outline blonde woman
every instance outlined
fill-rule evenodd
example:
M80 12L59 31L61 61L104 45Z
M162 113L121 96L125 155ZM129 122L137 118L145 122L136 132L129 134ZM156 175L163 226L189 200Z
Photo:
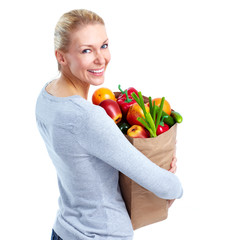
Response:
M179 179L173 174L176 169L176 157L170 171L162 169L150 161L140 152L130 144L114 122L106 113L104 109L87 101L90 84L96 86L103 84L105 71L110 60L109 42L102 18L90 11L81 9L68 12L63 15L58 22L55 29L55 54L60 72L59 78L45 84L38 97L36 107L37 126L45 143L50 157L56 169L60 194L59 201L59 208L52 232L52 239L75 240L133 240L133 230L130 219L120 192L118 181L119 170L145 188L151 191L161 198L172 200L181 197L183 192Z

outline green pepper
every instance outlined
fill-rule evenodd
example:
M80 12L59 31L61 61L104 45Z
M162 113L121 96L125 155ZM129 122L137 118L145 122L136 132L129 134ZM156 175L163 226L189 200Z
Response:
M162 112L161 117L167 116L166 117L165 119L164 117L164 124L165 122L168 126L169 124L169 127L173 126L176 122L173 117L169 115L163 111ZM155 110L157 114L159 111L159 107L157 106L155 106ZM155 117L154 118L155 120Z
M168 117L164 119L164 123L168 124L170 127L174 125L176 123L172 116L169 115L163 111L162 112L162 117L165 116L166 116Z
M122 133L126 135L127 134L127 130L131 127L128 123L122 121L119 123L118 124L119 129L123 132Z

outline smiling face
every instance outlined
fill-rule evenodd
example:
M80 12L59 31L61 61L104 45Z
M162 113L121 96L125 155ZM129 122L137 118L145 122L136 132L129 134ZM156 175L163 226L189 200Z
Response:
M96 86L102 84L104 81L104 73L108 64L110 60L110 54L108 46L108 38L106 33L105 26L101 24L91 24L82 27L78 30L73 31L70 36L70 44L68 50L64 55L65 61L61 65L62 72L65 72L70 78L79 80L85 83L91 84Z

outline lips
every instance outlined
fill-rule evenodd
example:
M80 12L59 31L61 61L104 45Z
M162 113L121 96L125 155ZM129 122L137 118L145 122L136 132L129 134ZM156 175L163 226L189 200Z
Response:
M104 69L106 68L102 67L104 68L96 69L89 69L88 72L92 73L94 75L102 75L104 73Z

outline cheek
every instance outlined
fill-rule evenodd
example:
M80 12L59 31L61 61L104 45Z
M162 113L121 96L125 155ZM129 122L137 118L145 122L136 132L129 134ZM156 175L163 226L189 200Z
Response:
M108 51L105 56L105 58L108 64L110 62L111 56L109 51Z
M78 59L78 64L80 69L82 70L86 70L90 69L94 59L92 55L93 54L89 55L89 54L82 57L83 58Z
M72 71L74 71L75 73L79 73L80 72L88 69L89 62L88 59L82 58L76 58L75 60L74 58L74 62L73 60L71 65Z

